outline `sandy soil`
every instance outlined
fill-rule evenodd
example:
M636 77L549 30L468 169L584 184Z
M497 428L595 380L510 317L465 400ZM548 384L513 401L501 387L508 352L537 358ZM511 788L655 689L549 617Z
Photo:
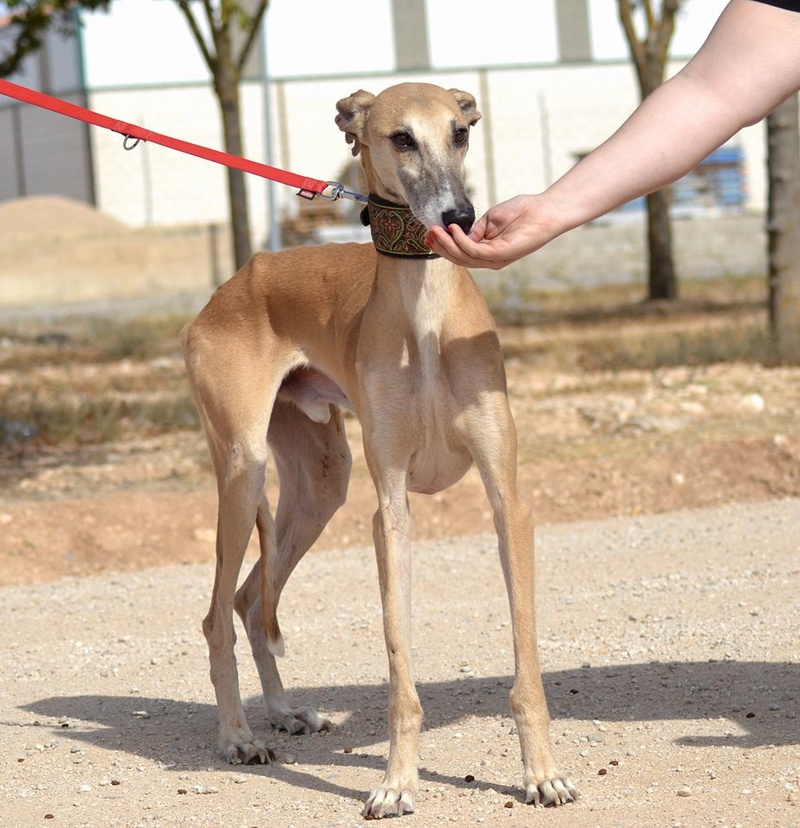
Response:
M797 529L800 500L786 499L751 505L544 527L538 533L540 641L557 758L582 791L581 801L560 809L534 811L521 801L518 747L507 705L512 659L506 600L491 535L419 543L415 571L415 659L419 693L426 713L416 814L402 818L409 825L681 826L799 826L800 750L800 665L797 648L800 566ZM286 591L282 615L290 653L282 662L283 677L297 703L314 705L337 725L331 734L305 737L269 736L281 760L273 766L228 766L215 754L215 712L199 625L213 572L209 563L76 578L0 590L4 621L0 635L0 684L4 706L0 733L0 822L10 826L200 826L356 826L364 794L378 782L386 760L386 672L374 562L370 549L350 547L307 556ZM239 648L242 684L252 725L264 732L254 670L243 643Z

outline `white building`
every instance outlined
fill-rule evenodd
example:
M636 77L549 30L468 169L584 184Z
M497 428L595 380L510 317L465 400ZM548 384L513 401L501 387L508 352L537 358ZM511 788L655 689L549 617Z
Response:
M484 116L474 131L468 161L468 178L478 211L515 193L541 190L608 136L637 105L638 91L617 14L617 0L537 0L536 4L505 0L370 0L357 8L330 0L272 0L265 22L266 54L260 42L242 85L243 121L247 157L311 177L337 181L351 157L334 120L336 101L360 87L376 92L403 79L423 80L472 91ZM79 37L68 41L52 33L42 54L29 58L22 72L11 80L67 99L126 122L217 149L223 149L219 114L200 53L176 4L162 0L114 0L110 13L85 16ZM83 200L132 226L223 223L228 219L224 168L150 143L126 153L119 135L0 97L0 200L52 192ZM720 189L714 171L682 189L678 199L686 210L764 209L764 126L756 125L735 136L722 160L727 171ZM686 0L672 44L671 75L700 46L724 5L724 0ZM291 189L250 176L248 187L255 244L261 244L269 233L271 204L276 220L294 213L300 201Z

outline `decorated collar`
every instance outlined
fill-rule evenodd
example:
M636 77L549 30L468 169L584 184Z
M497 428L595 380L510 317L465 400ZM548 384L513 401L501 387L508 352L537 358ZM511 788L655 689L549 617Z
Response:
M437 258L438 256L425 245L424 239L428 229L414 216L408 206L396 204L370 193L367 205L361 212L361 223L370 227L373 242L377 251L385 255L403 258Z

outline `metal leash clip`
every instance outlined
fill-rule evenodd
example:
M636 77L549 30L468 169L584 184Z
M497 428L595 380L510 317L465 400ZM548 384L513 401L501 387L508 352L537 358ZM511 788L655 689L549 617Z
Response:
M328 186L331 190L330 194L326 191L318 194L319 197L329 200L334 201L344 198L350 199L360 203L368 203L368 196L362 194L347 190L341 182L327 181Z

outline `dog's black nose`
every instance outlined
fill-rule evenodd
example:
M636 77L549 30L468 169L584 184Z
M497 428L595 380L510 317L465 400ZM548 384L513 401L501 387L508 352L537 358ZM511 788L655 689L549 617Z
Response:
M456 208L445 211L442 215L442 221L444 228L452 224L457 224L465 233L469 233L475 220L475 212L472 206L464 208Z

